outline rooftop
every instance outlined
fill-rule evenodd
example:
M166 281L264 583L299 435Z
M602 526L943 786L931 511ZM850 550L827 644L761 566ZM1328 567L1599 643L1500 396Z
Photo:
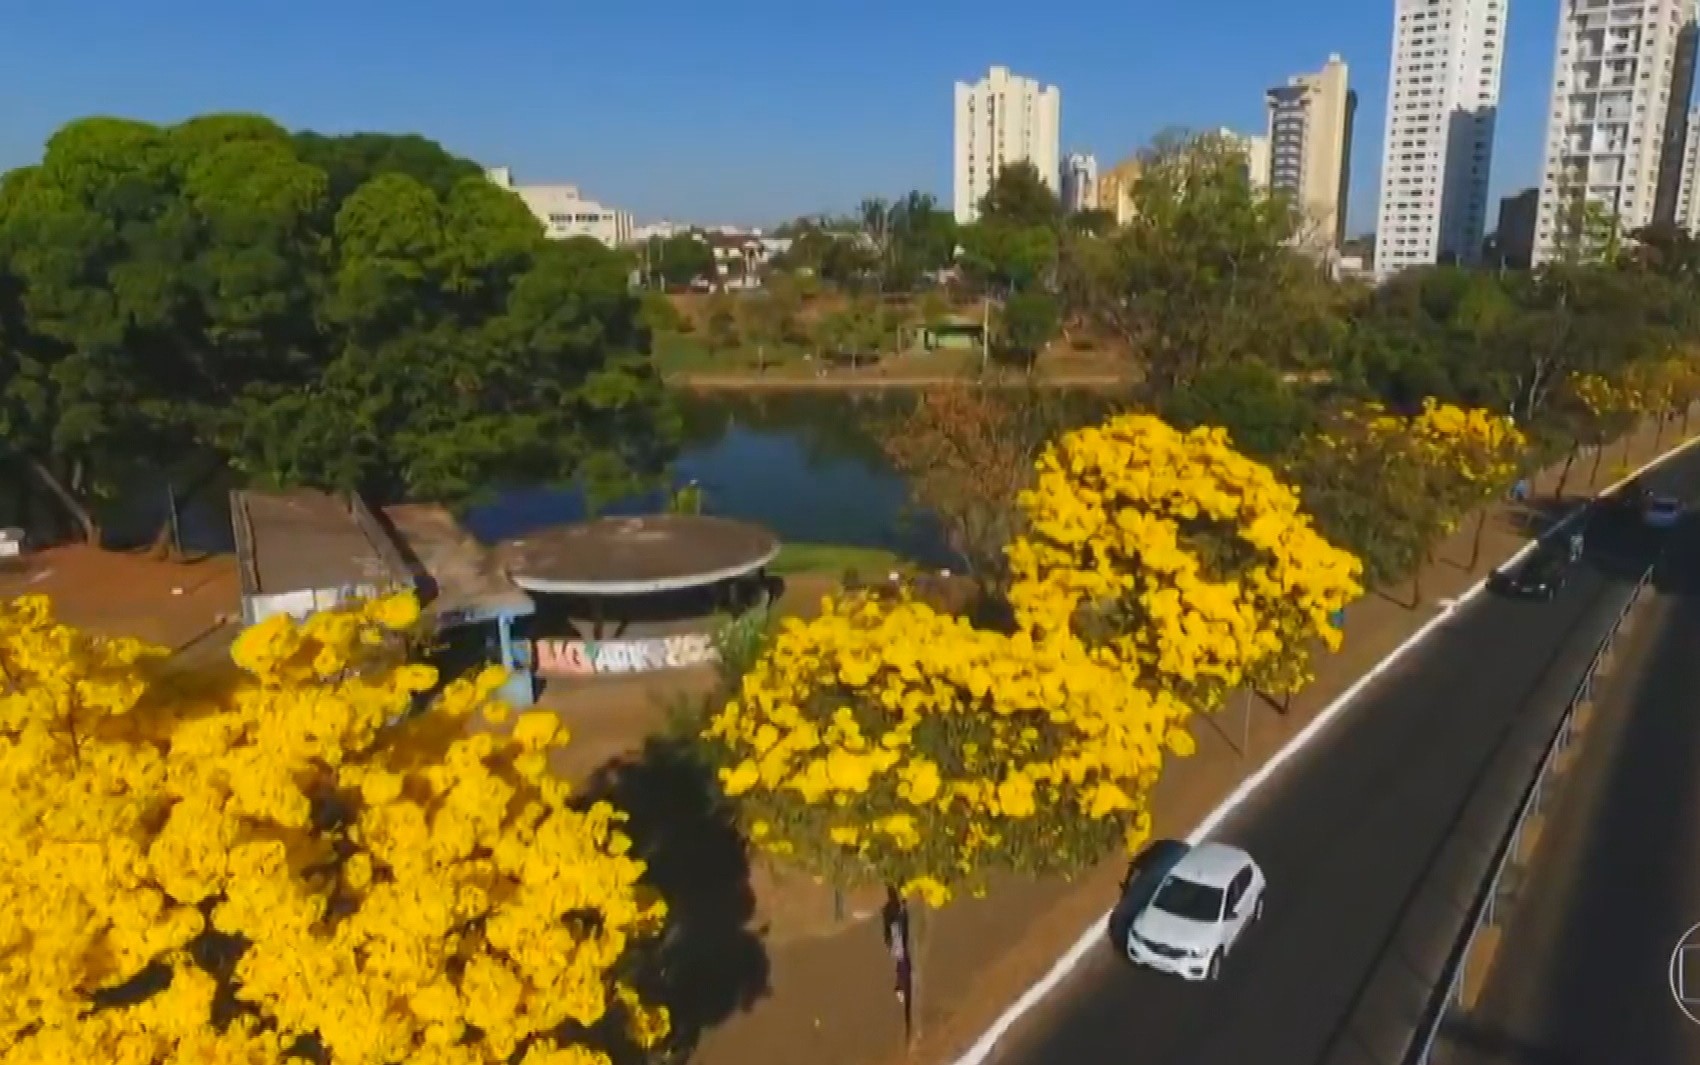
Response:
M567 595L604 596L643 595L703 586L752 574L770 563L779 551L778 541L764 528L724 518L694 515L665 514L634 517L609 517L576 524L550 527L510 541L497 548L501 562L515 583L527 591Z
M308 490L273 492L239 490L232 493L231 510L238 556L242 594L251 596L343 587L367 583L406 583L410 578L410 569L365 504L355 498Z
M1226 887L1235 875L1251 861L1250 856L1239 848L1216 842L1206 842L1195 846L1182 857L1172 870L1172 874L1204 885Z
M521 615L532 613L533 602L503 571L493 552L466 531L447 508L440 504L395 504L381 509L395 535L398 544L411 563L422 587L431 590L426 610L439 618L473 615L488 617L497 614Z

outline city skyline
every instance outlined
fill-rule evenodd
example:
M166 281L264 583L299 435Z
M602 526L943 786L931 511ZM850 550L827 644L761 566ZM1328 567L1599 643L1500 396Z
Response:
M105 112L167 123L206 111L258 110L293 128L419 132L484 165L507 165L530 181L569 184L639 217L770 225L804 213L849 211L862 197L919 189L951 202L950 85L1000 65L1060 88L1068 100L1061 133L1062 152L1091 152L1107 167L1169 128L1261 130L1266 89L1338 52L1351 64L1361 106L1354 143L1348 234L1369 230L1375 213L1391 4L1372 0L1316 0L1305 20L1293 20L1249 0L1151 13L1095 4L1078 19L1047 22L1044 32L996 16L967 22L878 0L856 10L871 18L902 13L906 32L876 49L819 50L822 25L850 9L789 15L778 4L745 0L716 15L688 5L661 5L668 28L656 29L655 8L566 13L520 0L505 20L444 32L452 8L432 0L407 6L381 0L358 9L309 0L261 21L225 6L180 0L145 17L122 4L29 5L9 21L9 39L26 43L0 72L8 120L0 124L0 169L34 163L51 131L72 118ZM1493 194L1533 184L1538 170L1555 16L1530 2L1515 18ZM765 46L750 46L727 20L731 14L781 27ZM565 65L556 46L564 34L596 36L600 48ZM1209 48L1211 63L1171 44L1180 38ZM994 0L985 13L1018 9Z

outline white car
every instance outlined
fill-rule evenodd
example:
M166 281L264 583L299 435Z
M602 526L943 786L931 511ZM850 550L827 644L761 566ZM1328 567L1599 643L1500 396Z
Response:
M1132 918L1125 943L1128 959L1138 964L1193 980L1218 979L1223 961L1248 927L1262 916L1266 884L1264 875L1251 856L1239 848L1219 843L1203 843L1187 851L1171 868L1143 908Z
M1683 512L1683 505L1678 499L1668 496L1654 496L1647 501L1643 514L1644 523L1650 528L1667 529L1678 524Z

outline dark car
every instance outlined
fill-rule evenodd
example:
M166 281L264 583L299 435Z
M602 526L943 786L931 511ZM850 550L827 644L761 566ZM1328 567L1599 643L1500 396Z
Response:
M1572 558L1568 548L1554 546L1537 551L1520 565L1497 575L1497 583L1501 591L1513 595L1551 600L1556 597L1565 585L1572 563Z

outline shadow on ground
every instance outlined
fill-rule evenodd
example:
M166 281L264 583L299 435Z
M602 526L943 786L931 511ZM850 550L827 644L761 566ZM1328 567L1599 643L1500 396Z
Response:
M1523 1039L1500 1030L1465 1019L1459 1019L1442 1025L1442 1034L1448 1045L1459 1051L1479 1055L1491 1055L1492 1059L1505 1065L1587 1065L1579 1055L1565 1049Z
M1518 534L1532 539L1544 536L1556 525L1582 505L1586 500L1572 497L1557 499L1550 497L1541 497L1508 507L1506 518L1508 526Z
M631 814L627 829L634 842L634 854L648 863L647 881L666 898L669 908L668 924L658 944L644 953L632 981L648 1002L669 1007L674 1030L668 1046L675 1061L688 1057L704 1031L749 1008L769 991L769 960L758 930L749 927L756 909L746 848L709 768L686 739L657 736L648 740L641 753L606 765L589 779L585 793L593 799L608 799Z

